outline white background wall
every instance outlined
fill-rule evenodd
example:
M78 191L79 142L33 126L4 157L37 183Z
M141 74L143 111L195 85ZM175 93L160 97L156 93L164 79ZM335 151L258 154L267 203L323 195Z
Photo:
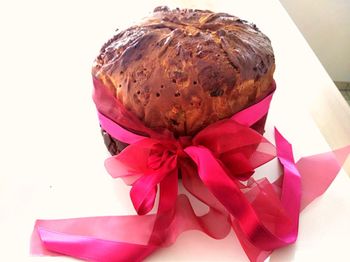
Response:
M343 81L350 82L350 0L280 0L280 1L294 21L334 81Z

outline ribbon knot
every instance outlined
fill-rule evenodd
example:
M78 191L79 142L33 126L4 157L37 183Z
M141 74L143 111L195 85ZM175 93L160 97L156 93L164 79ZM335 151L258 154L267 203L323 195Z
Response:
M153 145L148 158L148 166L152 169L156 170L161 168L169 158L173 156L177 156L177 153L178 149L174 143L170 142L171 141L167 142L158 141Z

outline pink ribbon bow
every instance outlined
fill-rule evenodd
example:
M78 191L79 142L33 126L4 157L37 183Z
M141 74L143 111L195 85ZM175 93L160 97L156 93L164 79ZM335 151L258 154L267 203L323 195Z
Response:
M182 137L175 139L167 133L157 134L144 127L137 129L148 136L138 135L131 131L139 122L117 103L110 107L99 108L99 119L102 128L115 138L129 145L121 153L106 160L105 165L107 170L113 178L121 178L131 187L130 197L138 216L80 218L64 220L37 220L32 239L32 252L38 254L46 254L50 251L92 261L141 261L157 249L172 244L180 233L189 230L199 230L216 239L224 238L233 227L244 250L251 261L262 261L275 249L294 243L297 239L299 215L301 209L326 190L335 177L350 150L350 146L337 151L304 158L295 163L291 144L275 129L276 148L251 126L267 115L272 94L260 102L236 114L230 119L220 121L207 127L193 137ZM272 184L266 179L255 181L252 177L255 169L273 159L276 154L283 168L283 175ZM178 192L178 179L179 175L184 187L189 193L208 206L209 210L205 215L200 216L196 215L188 197ZM97 105L106 105L105 99L118 103L102 84L95 79L95 101ZM117 110L115 119L119 120L123 127L103 114L112 110ZM155 214L150 214L156 203L157 190L159 194L158 206ZM120 116L125 115L131 122Z

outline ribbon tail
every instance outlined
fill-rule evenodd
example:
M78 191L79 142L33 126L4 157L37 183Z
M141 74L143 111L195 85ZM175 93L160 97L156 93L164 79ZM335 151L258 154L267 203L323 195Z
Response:
M262 262L264 261L271 255L272 251L265 251L258 247L252 244L249 240L245 235L245 234L239 225L237 221L238 220L232 220L232 227L244 251L251 262Z
M36 255L56 255L61 254L84 260L103 262L118 262L141 261L159 248L173 243L179 234L187 228L183 227L181 228L173 221L176 221L177 181L177 171L175 168L160 184L160 198L159 202L158 213L153 215L137 216L122 216L81 218L57 220L37 220L32 237L32 253Z
M301 204L301 209L305 208L308 205L316 198L323 194L328 188L339 172L348 156L350 155L350 146L347 146L334 151L321 154L314 155L301 158L297 163L297 167L301 174L302 180L302 188L303 192Z
M276 229L275 234L278 236L282 236L286 244L290 244L296 241L298 234L301 194L301 176L294 161L292 146L279 132L275 127L275 137L277 153L277 156L283 168L283 175L280 180L282 181L280 203L288 218L288 220L282 221L276 220L276 225L280 224ZM246 236L235 219L232 224L234 229L243 248L251 261L255 261L258 262L263 261L273 252L264 250L255 245L252 244Z
M261 247L257 247L255 243L256 238L260 238L256 232L263 229L257 227L256 220L257 222L257 217L252 213L251 207L239 189L228 176L208 149L201 147L192 146L185 149L185 152L191 157L198 167L198 173L200 178L213 195L223 204L232 217L231 222L233 230L234 229L243 249L248 257L250 261L262 261L271 253L271 249L263 252ZM248 211L249 214L239 213L241 211ZM270 240L263 241L268 245Z
M159 202L158 209L155 222L153 229L152 235L150 241L151 243L155 243L163 246L172 244L175 240L177 236L176 230L177 226L175 222L177 213L176 207L178 188L178 174L177 169L173 169L160 183L159 186L160 190L159 195Z
M31 253L34 255L66 255L72 257L89 261L108 262L112 262L141 261L155 251L159 246L148 244L147 241L140 239L129 240L130 242L123 240L118 231L124 231L127 224L130 230L137 231L131 227L135 227L134 222L139 221L137 228L142 232L147 232L150 224L154 221L154 216L145 217L127 216L125 217L104 217L82 218L58 220L37 220L33 231L31 245ZM116 240L117 236L121 237L121 241ZM140 227L142 224L145 228Z
M292 146L279 132L275 127L275 138L276 142L277 156L279 160L283 167L283 182L281 190L281 202L289 218L290 218L291 226L288 230L290 232L283 232L289 238L289 242L292 243L296 241L298 233L299 217L300 212L301 192L302 194L301 185L301 176L294 161Z
M264 246L264 249L268 250L272 250L272 247L277 243L270 243L273 241L267 241L272 237L261 224L257 215L253 208L235 182L229 178L225 171L209 150L203 147L192 146L185 149L185 152L191 157L198 167L198 173L201 179L208 188L213 194L225 207L232 216L239 221L239 225L250 240L253 243ZM269 235L266 240L260 236L265 235L265 234Z
M269 182L262 182L250 187L251 193L247 192L243 193L235 181L231 180L222 166L208 149L200 146L192 146L185 149L185 151L197 165L199 177L216 198L222 203L232 216L232 225L247 255L251 261L261 261L269 255L273 250L295 242L297 237L301 188L300 175L294 163L291 145L276 131L277 155L284 168L284 176L281 200L279 200L278 196ZM249 194L255 196L251 203L247 198Z

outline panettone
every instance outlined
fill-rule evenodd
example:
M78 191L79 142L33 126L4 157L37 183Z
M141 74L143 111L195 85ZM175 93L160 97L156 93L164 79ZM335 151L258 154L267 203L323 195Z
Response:
M166 7L157 7L151 15L138 24L118 33L102 47L101 51L94 64L92 72L94 77L102 81L104 85L111 89L119 101L148 127L154 129L165 128L173 132L175 136L193 135L200 130L217 121L231 116L235 113L259 101L268 95L273 89L273 75L275 67L274 56L270 40L255 25L231 15L224 13L216 13L209 11L186 9L177 9L171 10Z

